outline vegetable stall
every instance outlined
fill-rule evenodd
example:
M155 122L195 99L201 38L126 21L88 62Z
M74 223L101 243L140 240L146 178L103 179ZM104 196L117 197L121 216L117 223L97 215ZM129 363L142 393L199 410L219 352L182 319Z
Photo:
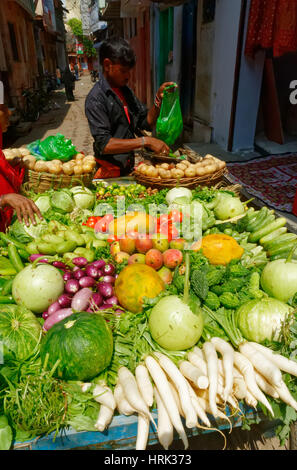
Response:
M43 213L43 220L27 226L15 219L7 231L0 234L0 336L3 360L0 369L0 448L62 449L97 444L106 449L119 439L118 448L145 449L148 444L159 442L166 450L177 437L188 448L190 436L248 425L261 419L277 423L276 431L282 443L288 438L291 424L296 421L297 403L297 321L297 236L288 229L287 220L267 207L258 208L241 196L238 187L228 185L161 188L148 188L134 181L111 183L95 181L87 186L81 185L56 189L48 188L40 193L25 189Z

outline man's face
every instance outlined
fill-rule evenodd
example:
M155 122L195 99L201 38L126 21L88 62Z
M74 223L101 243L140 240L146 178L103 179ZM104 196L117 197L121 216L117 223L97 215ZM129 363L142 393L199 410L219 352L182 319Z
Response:
M104 73L109 83L114 87L122 87L128 84L130 77L131 72L131 68L127 66L122 65L113 63L110 59L104 59L103 65Z
M1 127L3 132L6 132L9 125L9 118L10 114L11 114L6 105L0 104L0 127Z

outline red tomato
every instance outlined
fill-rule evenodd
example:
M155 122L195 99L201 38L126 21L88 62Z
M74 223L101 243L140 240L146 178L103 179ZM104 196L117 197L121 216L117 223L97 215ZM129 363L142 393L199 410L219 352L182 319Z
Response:
M169 242L173 239L175 239L179 238L179 232L177 228L171 223L163 223L162 225L161 223L160 229L158 233L160 233L166 236Z
M94 228L96 223L97 223L97 217L93 216L89 217L86 223L87 226L91 228Z
M117 241L119 240L118 237L117 237L114 235L110 235L108 239L107 240L108 243L114 243L112 242Z
M108 225L114 218L114 215L112 214L107 214L103 217L106 222L107 220Z
M172 221L177 223L177 222L181 223L183 219L183 213L177 209L173 209L169 214L169 216Z
M168 223L169 221L168 214L161 214L159 218L160 227L163 223Z

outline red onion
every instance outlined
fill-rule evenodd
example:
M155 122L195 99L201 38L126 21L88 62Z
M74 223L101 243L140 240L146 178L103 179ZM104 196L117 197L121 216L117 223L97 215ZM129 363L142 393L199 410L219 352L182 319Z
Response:
M57 269L67 270L68 268L65 263L64 263L60 261L55 261L52 263L54 267L59 268Z
M46 312L43 312L42 317L45 321L49 316L49 315L48 311L44 311Z
M31 256L30 254L29 261L32 262L33 262L37 259L43 257L41 256L45 256L42 254L32 254Z
M113 275L115 272L115 267L111 264L109 263L102 267L102 274L105 275Z
M118 305L118 300L116 296L111 296L113 297L110 297L106 300L108 300L108 304L113 305Z
M94 286L95 282L95 279L89 276L85 276L79 279L79 286L83 288L87 287L91 287Z
M115 315L121 315L125 312L124 311L120 309L116 309L114 312Z
M48 313L49 317L51 315L61 308L59 302L57 301L50 305L50 307L48 309Z
M92 261L91 265L95 266L97 270L101 270L106 264L107 263L103 260L97 260L93 262Z
M72 300L71 304L71 308L76 311L83 311L89 306L89 302L91 298L92 294L92 290L88 288L84 288L82 289L76 293Z
M74 274L74 278L78 280L85 276L85 272L81 269L79 269L75 271Z
M97 268L93 265L88 265L85 269L85 274L86 272L87 276L89 276L96 279L98 276L98 272Z
M112 284L115 282L115 277L108 275L104 275L106 276L101 277L100 281L105 282Z
M88 313L94 313L94 311L92 307L87 307L89 308L85 311Z
M87 265L88 263L87 259L83 257L75 257L77 258L73 258L72 261L73 264L78 267L83 267Z
M80 289L80 285L77 279L71 279L67 281L65 286L65 290L67 293L74 294Z
M96 307L101 306L103 302L103 298L101 294L97 292L95 293L93 293L91 299L90 304L91 306L93 302L94 303Z
M103 310L112 309L113 307L114 306L106 303L99 307L99 310Z
M114 294L113 286L109 283L103 282L99 282L97 288L98 292L105 298L108 298L113 296Z
M69 294L63 294L58 298L58 302L61 308L66 308L71 306L72 298Z
M59 322L65 318L69 316L73 313L73 310L70 308L66 308L58 310L46 319L44 323L43 328L46 332L47 331L55 324Z
M64 281L69 281L67 280L73 279L73 273L69 271L66 271L63 276Z

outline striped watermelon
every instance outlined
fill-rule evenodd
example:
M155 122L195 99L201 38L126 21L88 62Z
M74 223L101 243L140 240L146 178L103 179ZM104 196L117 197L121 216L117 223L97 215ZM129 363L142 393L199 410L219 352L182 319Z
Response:
M99 314L94 314L83 312L77 312L57 323L48 331L41 344L41 359L43 364L48 354L48 360L47 367L49 371L55 364L58 359L60 361L54 375L58 378L65 380L78 380L83 381L90 380L102 372L111 362L113 351L113 337L110 329L103 317Z
M22 306L16 305L2 305L0 308L0 340L3 344L3 349L4 361L11 359L23 360L32 354L37 345L40 340L42 332L41 326L34 314L29 310Z

